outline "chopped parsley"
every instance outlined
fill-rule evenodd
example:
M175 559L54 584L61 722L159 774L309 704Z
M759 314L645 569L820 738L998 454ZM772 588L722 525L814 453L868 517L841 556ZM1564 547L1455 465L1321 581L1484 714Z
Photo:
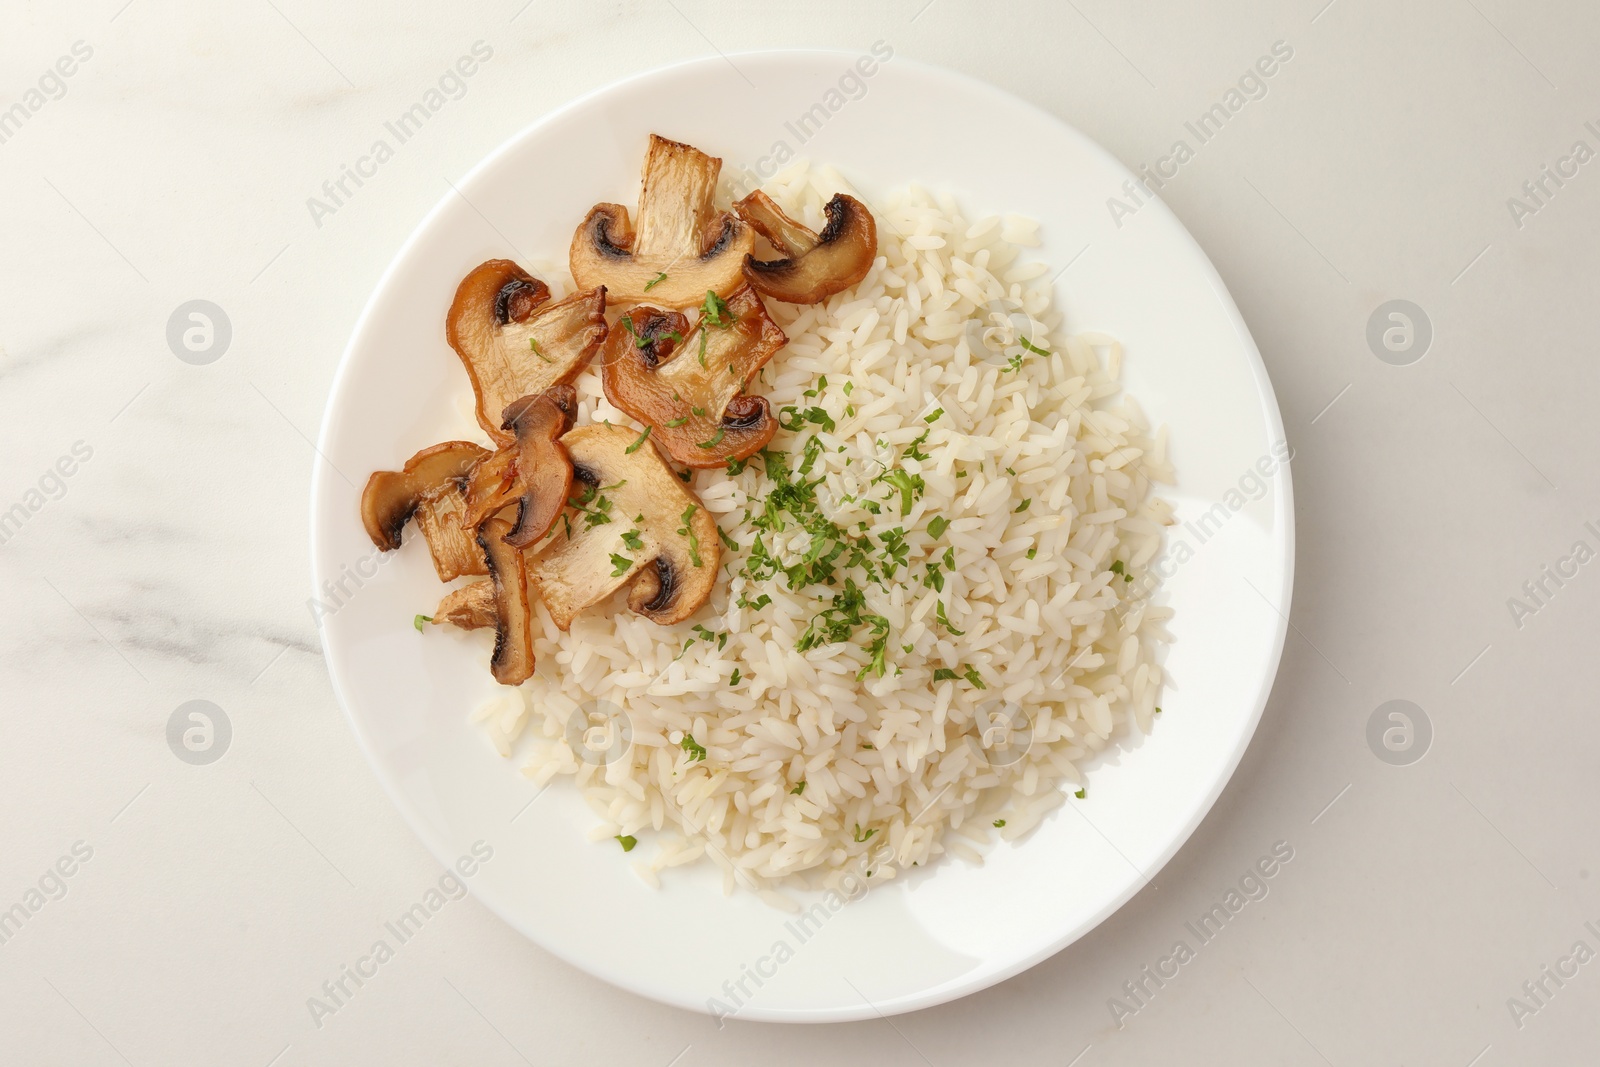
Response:
M964 635L964 631L955 629L948 620L943 602L938 602L936 606L936 616L938 620L946 629L950 633L955 636L960 636Z
M853 837L856 843L864 843L878 831L874 828L863 831L859 824L855 824L853 832Z
M853 391L853 382L847 381L842 388L843 394L846 396L850 396Z
M433 622L433 618L422 614L418 614L414 616L414 626L419 633L423 632L423 624Z
M954 670L947 668L936 668L933 675L934 682L949 680L954 680L959 677Z
M706 296L702 306L704 320L719 328L726 328L731 326L736 317L732 313L726 301L716 294L714 290L707 290Z
M786 406L780 410L779 422L780 427L791 432L797 432L808 423L819 426L827 432L833 432L836 428L836 423L826 410L818 405L802 410L794 406Z
M610 553L610 561L613 566L612 577L620 577L633 567L634 561L628 557L615 553Z
M802 795L806 787L807 783L805 780L801 780L794 788L789 791L793 795Z
M692 517L698 509L697 505L690 504L679 518L684 525L676 531L680 535L688 535L691 563L697 568L702 567L702 562L699 552L700 545L698 536L694 530L691 521Z
M931 413L924 417L924 422L931 424L944 414L944 408L937 408Z
M744 459L734 459L730 458L727 462L727 469L726 471L729 476L736 476L743 472L749 461L748 458Z
M937 539L941 536L950 524L950 520L942 516L937 516L929 522L927 530L930 537Z
M1031 498L1025 498L1014 510L1013 514L1025 512L1031 506Z
M691 406L691 411L694 416L699 417L704 417L707 413L705 409L698 406Z
M647 425L638 438L631 444L625 448L625 454L631 454L637 451L645 442L649 437L653 428Z
M631 852L637 843L637 839L633 836L629 835L615 835L615 839L619 842L624 852Z
M1086 789L1079 789L1074 794L1076 798L1082 799L1086 798Z
M981 677L974 666L968 666L966 670L963 674L964 678L977 689L983 690L987 688Z
M691 762L706 760L707 750L695 740L692 735L685 733L678 746L690 755Z
M668 276L666 272L660 272L649 282L642 288L647 292L656 285L666 280Z
M1048 356L1052 354L1050 351L1039 347L1034 344L1026 337L1019 337L1019 343L1026 349L1035 354L1043 356Z
M1028 549L1025 555L1028 560L1034 560L1037 554L1037 547L1033 547Z
M729 686L737 686L741 680L741 674L740 669L736 667L732 672L729 679Z
M924 479L919 475L913 475L903 469L895 468L879 474L874 480L874 484L881 483L887 484L900 495L900 514L904 516L909 515L915 498L925 489Z
M1002 818L994 820L993 825L996 828L1003 828L1006 824L1006 820Z
M622 536L623 541L626 547L636 551L642 549L643 545L642 537L637 529L625 532Z
M689 416L683 416L666 422L667 428L677 428L686 424L689 420Z
M530 350L542 361L546 363L553 363L554 361L545 356L539 349L535 338L529 337L529 344Z
M725 436L725 427L719 425L713 437L707 441L699 443L696 446L703 449L710 449L721 443Z
M700 624L696 624L692 628L698 637L709 643L714 641L717 645L719 651L724 650L729 635L725 632L719 634Z

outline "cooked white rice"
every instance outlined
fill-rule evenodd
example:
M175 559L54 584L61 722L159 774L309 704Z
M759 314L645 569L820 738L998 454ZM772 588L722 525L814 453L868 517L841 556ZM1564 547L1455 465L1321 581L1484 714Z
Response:
M711 600L688 624L663 628L614 603L585 612L564 635L537 606L536 675L518 691L506 691L478 713L502 755L517 754L535 785L570 774L600 819L590 837L615 850L618 834L639 839L627 862L652 886L663 870L707 858L721 867L728 892L739 884L783 905L782 888L882 883L949 852L976 863L993 837L1018 838L1086 783L1079 767L1125 729L1150 730L1163 678L1156 657L1169 611L1135 597L1147 584L1129 580L1156 556L1171 509L1150 494L1152 482L1171 482L1164 431L1154 432L1118 383L1121 347L1108 335L1061 333L1046 266L1021 259L1036 227L1016 217L967 220L951 198L913 187L878 204L880 257L857 288L813 307L767 302L790 341L762 375L772 410L824 408L835 428L814 421L772 440L794 469L810 436L822 444L809 476L824 515L880 548L902 531L907 561L882 583L848 572L865 594L864 612L888 620L882 677L868 670L873 629L863 623L847 641L797 651L797 640L843 585L789 589L783 571L759 582L743 574L755 535L785 565L800 559L811 540L792 520L778 533L752 527L774 485L756 459L739 475L701 470L692 486L739 550L724 550L725 571ZM826 198L849 187L836 172L797 165L765 188L789 213L820 231ZM569 723L605 748L604 708L632 734L628 750L607 764L569 744ZM608 404L592 370L579 378L580 419L632 423ZM924 483L903 516L899 491L873 478L895 467ZM950 548L954 563L937 591L926 576ZM928 525L939 516L949 523L935 538Z

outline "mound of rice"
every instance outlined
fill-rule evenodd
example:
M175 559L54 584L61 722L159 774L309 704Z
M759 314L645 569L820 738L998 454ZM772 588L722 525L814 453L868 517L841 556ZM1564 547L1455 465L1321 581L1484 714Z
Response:
M725 534L724 573L711 600L692 622L663 629L616 603L587 612L563 635L537 606L536 676L478 712L501 754L517 754L536 785L570 774L601 820L593 839L638 838L633 868L653 885L663 869L707 858L721 867L727 891L741 885L785 905L782 889L835 887L852 873L878 885L948 853L977 863L987 842L1023 835L1085 784L1079 766L1126 729L1150 731L1163 677L1156 658L1169 611L1143 599L1152 583L1132 580L1158 553L1171 512L1151 484L1171 481L1165 441L1118 386L1121 346L1107 335L1060 333L1045 265L1022 261L1035 226L1015 217L966 220L952 198L913 187L877 204L880 256L860 285L817 306L767 305L789 338L757 388L784 417L768 463L755 456L741 472L697 471L692 485ZM850 187L833 171L796 165L765 188L792 215L820 231L826 198ZM580 419L633 424L608 404L593 370L579 378ZM833 568L834 585L804 583Z

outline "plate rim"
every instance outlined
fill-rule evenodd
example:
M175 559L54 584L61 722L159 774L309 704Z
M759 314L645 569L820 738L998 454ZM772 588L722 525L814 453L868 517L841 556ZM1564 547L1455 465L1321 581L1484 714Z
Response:
M1270 604L1279 617L1247 722L1236 745L1180 832L1173 834L1140 883L1137 878L1071 931L996 968L976 970L956 981L854 1008L764 1008L753 1002L737 1012L740 1021L818 1023L859 1021L934 1007L993 987L1041 963L1092 932L1139 894L1191 839L1232 780L1257 732L1281 668L1288 630L1296 562L1296 537L1291 456L1276 472L1274 520L1281 533L1282 578ZM457 187L466 186L537 131L602 96L635 83L659 79L692 67L707 67L741 58L760 59L825 56L855 59L864 53L844 49L807 47L755 49L688 58L618 78L591 89L547 111L509 134L451 185L416 223L376 280L339 356L319 425L310 489L308 534L312 599L318 598L324 574L319 567L318 536L326 519L317 508L331 464L325 457L336 416L335 404L352 369L352 354L375 313L380 298L412 249L457 196ZM1173 227L1197 257L1205 279L1237 338L1272 440L1288 443L1281 408L1266 366L1242 313L1205 249L1160 196L1148 204ZM966 94L989 97L1060 128L1122 177L1138 182L1137 176L1114 154L1069 122L1033 102L972 74L894 53L894 64L953 85ZM383 768L335 670L327 630L318 619L317 633L335 699L380 787L433 858L448 867L454 855L432 835ZM468 887L479 904L538 948L569 965L640 997L710 1016L708 1006L639 984L633 978L549 947L518 920Z

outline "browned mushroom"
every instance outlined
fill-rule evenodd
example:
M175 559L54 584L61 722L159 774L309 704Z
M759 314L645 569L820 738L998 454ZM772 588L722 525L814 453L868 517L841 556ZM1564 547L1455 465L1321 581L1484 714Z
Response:
M532 627L527 587L526 565L522 551L506 543L506 536L511 532L511 524L504 519L491 518L478 529L477 541L483 552L492 585L495 614L496 639L490 668L496 680L505 685L519 685L533 673Z
M476 467L468 485L463 524L473 529L490 517L515 504L518 509L508 543L523 549L546 534L564 507L570 491L572 476L570 459L558 439L571 428L576 412L576 391L569 385L558 385L540 395L520 398L506 408L503 428L512 434L514 439Z
M484 574L481 558L468 535L461 531L455 517L464 509L463 486L474 468L489 453L472 442L448 441L425 449L412 456L400 472L380 471L372 473L362 495L361 508L363 524L374 544L387 552L400 548L404 526L414 515L427 540L434 565L441 580L450 580L462 574Z
M565 632L578 612L611 596L620 586L629 585L629 608L665 626L687 619L709 598L721 556L716 522L656 451L632 431L605 425L586 425L568 432L562 440L572 458L575 477L589 488L575 503L576 509L528 562L529 583L538 591L557 626Z
M604 287L588 289L551 304L547 286L509 260L491 260L472 270L460 284L447 317L447 340L463 361L475 390L478 422L496 443L506 444L512 436L504 426L505 408L520 397L541 395L553 386L571 382L599 347L606 333Z
M498 626L498 620L493 581L477 581L453 590L442 599L429 621L436 625L452 625L468 630Z
M754 233L734 215L714 209L714 198L722 161L690 146L652 135L645 161L636 224L622 205L603 203L593 208L574 234L570 252L570 270L578 287L604 286L613 301L626 303L649 299L667 307L682 307L699 302L708 289L725 298L742 284L742 263L753 247Z
M692 467L713 468L753 454L769 442L778 427L765 398L742 394L751 377L787 342L784 333L770 318L757 294L744 286L725 303L708 293L702 318L691 331L683 314L642 306L622 315L601 351L602 381L607 396L614 405L651 428L652 440L675 461Z
M747 255L743 268L745 279L760 292L782 301L800 304L816 303L858 283L868 273L877 254L876 223L870 211L858 199L838 193L823 207L828 220L820 236L788 216L769 196L758 190L734 205L740 217L765 238L784 258L764 262Z
M462 575L482 575L487 573L481 552L476 544L474 530L463 523L467 510L465 491L470 475L451 480L441 491L427 495L417 507L414 518L428 545L433 564L440 580L447 583Z

